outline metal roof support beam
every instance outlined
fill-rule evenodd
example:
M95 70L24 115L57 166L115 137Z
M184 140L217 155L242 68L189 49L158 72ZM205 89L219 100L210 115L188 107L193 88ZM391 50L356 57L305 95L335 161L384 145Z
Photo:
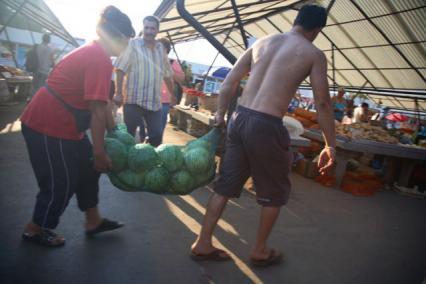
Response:
M218 51L215 57L209 67L204 77L203 78L202 85L204 89L205 82L211 69L212 68L220 53L219 51ZM222 43L222 45L224 45L228 39L235 25L235 22L233 26L231 29L230 28L225 38Z
M421 6L409 9L397 11L385 14L374 16L369 17L369 19L376 19L391 16L395 15L399 16L400 14L417 10L422 9L426 7L424 4L423 6ZM364 18L360 19L358 19L347 21L342 22L338 22L331 24L326 25L326 27L338 26L348 24L365 21L367 20Z
M365 12L354 0L350 0L350 1L356 8L367 20L382 36L391 46L406 62L420 77L426 83L426 79L422 74L413 64L405 55L401 50L394 45L390 39L378 25L373 22Z
M335 0L331 0L326 10L327 10L327 15L329 13L335 2Z
M332 73L333 89L334 93L336 93L336 79L335 81L336 76L335 59L335 46L332 42L331 47L332 45L332 52L331 56L332 62Z
M304 2L307 0L301 0L290 5L281 7L277 9L271 6L277 5L275 4L264 9L256 11L245 13L240 13L240 17L250 16L254 14L258 14L263 12L267 12L266 13L254 18L247 20L242 20L244 25L247 25L262 19L266 17L272 16L276 14L281 13L287 10L293 9L293 6ZM193 26L190 23L189 25L170 28L162 31L163 32L178 30ZM223 19L223 17L219 18L205 21L200 21L199 24L215 23L218 21ZM233 22L229 23L216 25L211 25L207 28L217 28L219 29L232 23ZM174 17L176 18L164 19L163 18L162 22L167 22L173 20L180 19L180 17ZM206 13L212 11L205 11L201 12L197 12L190 16L195 16L200 14L205 15ZM247 7L254 6L254 4L250 4L249 6L245 5L241 5L238 7ZM265 1L261 2L258 2L263 4L269 2L277 2L275 1ZM219 9L213 11L216 12L221 10ZM225 10L229 10L229 8L225 8Z
M216 11L217 9L221 9L222 6L228 3L228 0L226 0L213 9L212 10ZM210 14L206 13L203 13L205 14L199 15L201 16L197 18L197 22L198 20L200 23L204 23L200 20L202 19L208 15ZM181 32L184 28L189 27L192 25L188 25L186 26L182 26L177 28L177 33ZM192 14L193 16L195 15L193 14ZM179 18L180 20L180 17Z
M64 28L62 26L58 26L54 23L45 20L45 19L42 15L31 10L27 7L22 7L21 14L30 19L36 23L48 29L59 37L73 45L73 46L78 47L79 45L75 39L65 31L64 33L60 30ZM16 3L12 2L6 4L13 8L16 9L20 8L18 7ZM28 3L28 4L33 6L34 7L33 3Z
M378 89L364 88L360 89L360 87L346 86L341 86L344 87L346 91L349 91L357 93L361 93L374 96L374 95L386 97L390 97L394 98L395 97L409 99L413 99L417 98L421 100L424 100L426 93L424 90L419 91L419 92L408 90L401 91L401 90ZM307 85L301 85L300 87L303 89L310 89L311 87Z
M185 5L185 0L176 0L176 7L179 13L182 17L186 21L190 24L201 34L228 60L231 64L235 64L236 60L235 56L228 50L212 35L186 10Z
M384 47L388 47L392 45L388 44L378 44L376 45L357 46L349 47L341 47L338 49L342 50L346 50L363 49L373 48ZM412 42L406 42L394 43L395 46L404 45L409 45L422 44L426 43L426 41L414 41ZM332 50L330 49L326 49L321 51L325 52L329 52ZM411 69L413 68L408 68ZM381 67L380 69L382 69Z
M236 18L241 34L246 50L248 48L248 44L247 37L245 33L244 27L242 22L241 19L237 5L235 0L231 0L232 5L234 12L234 14Z
M15 13L8 18L10 19L8 19L0 30L0 35L5 29L12 21L16 16L23 8L26 4L27 4L28 0L25 0L15 11Z
M345 58L366 81L375 89L377 89L371 82L365 74L359 70L355 64L351 61L349 57L344 54L334 43L331 39L331 38L326 35L322 30L321 33L321 34L335 46L336 46L337 51Z
M407 25L401 14L396 14L395 17L398 24L411 41L416 41L417 39L416 35L413 32ZM388 7L388 9L395 11L397 9L394 4L390 1L386 1L385 0L384 5ZM425 48L423 48L417 45L412 46L416 49L419 54L424 54L425 52ZM422 9L426 8L426 5L422 5Z
M201 19L205 16L211 14L205 14L211 12L212 14L219 11L216 8L215 10L211 10L202 12L204 16L201 16L196 19L203 25L212 23L213 24L207 26L207 28L220 28L222 27L233 23L233 21L224 24L214 25L215 24L219 21L230 18L228 19L233 20L229 17L232 16L232 13L225 17L222 16L220 17L208 20L201 21ZM240 12L240 16L241 18L250 16L256 14L273 11L276 9L270 6L260 10L249 12L243 13L245 12ZM175 27L164 30L162 30L162 32L180 30L186 28L191 27L190 23L189 25ZM161 21L165 23L166 23L170 21L171 20L166 18ZM195 13L191 16L194 16L200 13ZM261 15L260 17L256 17L257 19L261 18ZM226 8L227 11L230 8ZM180 17L176 19L181 19L181 17ZM276 4L272 5L275 6Z
M171 44L174 54L175 52L176 58L177 60L182 69L183 69L183 67L180 59L179 58L178 54L176 50L175 45L169 33L167 31L167 35Z
M267 18L273 16L277 14L279 14L288 10L294 9L294 6L296 6L304 2L306 2L306 0L301 0L287 6L282 7L278 9L276 9L270 12L259 17L254 18L246 21L245 23L244 21L244 25L248 25L261 19Z
M273 2L274 2L278 3L283 1L273 0L265 0L263 1L259 1L256 3L250 3L239 5L238 6L239 9L242 9L249 8L256 5L268 3ZM223 8L215 8L214 10L197 12L192 14L192 16L196 17L197 16L206 16L206 13L211 12L219 12L228 11L232 9L231 7L225 7ZM180 18L178 15L177 17L167 18L163 19L164 23L165 22L176 20L179 20ZM222 6L222 4L218 6L218 7ZM227 1L224 2L227 3Z
M338 26L339 30L352 42L352 44L356 45L356 41L350 33L344 29L342 27ZM333 44L337 47L336 48L354 68L356 68L359 73L363 75L364 79L367 79L362 72L359 71L359 70L349 59L339 48L336 44ZM359 51L365 58L368 62L376 68L377 68L377 66L361 48ZM390 82L388 78L380 71L382 70L377 70L380 75L383 79L389 86L393 86L392 82ZM325 36L330 42L334 43L325 33L323 28L321 32L321 34ZM328 16L336 22L338 21L332 16L334 15L329 14ZM368 82L373 86L370 81Z

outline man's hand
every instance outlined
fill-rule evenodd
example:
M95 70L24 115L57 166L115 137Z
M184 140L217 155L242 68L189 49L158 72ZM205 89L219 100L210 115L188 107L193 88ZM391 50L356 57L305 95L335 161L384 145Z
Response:
M320 174L324 174L334 165L336 157L335 159L335 157L336 153L334 148L328 147L326 147L321 151L318 162L318 166Z
M103 151L102 152L94 154L94 169L99 172L104 173L109 172L112 168L112 162L108 155Z
M217 127L224 127L225 125L224 115L222 114L216 113L215 118L214 126Z

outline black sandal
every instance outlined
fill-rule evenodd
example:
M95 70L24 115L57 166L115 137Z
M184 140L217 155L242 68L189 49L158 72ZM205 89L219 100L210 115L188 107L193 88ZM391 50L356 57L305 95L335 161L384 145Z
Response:
M61 236L47 229L43 229L40 233L34 234L32 234L25 232L22 235L22 239L26 241L32 242L42 246L49 247L60 247L64 245L65 245L65 239ZM59 242L57 241L60 240Z
M212 253L204 254L197 254L192 252L190 255L191 259L195 261L215 261L219 262L231 260L232 259L230 255L225 251L220 249L216 249L211 252Z
M282 262L283 256L283 254L273 249L272 249L269 254L269 256L265 259L258 260L256 259L250 259L252 265L256 267L267 267L273 265L280 264L278 263Z
M123 227L124 225L123 223L109 220L105 218L104 218L101 223L101 224L96 227L95 229L87 230L86 233L87 236L93 236L100 233L117 229Z

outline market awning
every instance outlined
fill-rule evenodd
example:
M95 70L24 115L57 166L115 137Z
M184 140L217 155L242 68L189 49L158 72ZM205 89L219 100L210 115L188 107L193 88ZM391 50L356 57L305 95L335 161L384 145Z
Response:
M0 3L0 34L4 31L6 27L10 27L42 33L49 32L56 35L75 47L79 46L78 42L67 32L58 19L45 3L41 0L2 0Z
M213 1L199 0L164 0L155 12L162 20L160 36L166 36L176 43L193 40L205 37L211 42L215 40L223 45L224 51L214 44L231 63L245 50L250 39L290 30L299 8L306 3L316 3L330 9L327 25L315 41L315 45L325 52L329 63L328 77L331 86L343 86L352 92L366 93L376 101L381 100L382 104L397 108L413 110L414 99L418 99L418 105L421 111L426 111L426 32L426 4L423 0L397 1L379 0L375 1L361 0L283 0L279 1L273 0L256 1L248 0ZM181 15L185 11L215 39L210 39L188 22L188 18ZM304 86L309 87L309 80L305 80Z

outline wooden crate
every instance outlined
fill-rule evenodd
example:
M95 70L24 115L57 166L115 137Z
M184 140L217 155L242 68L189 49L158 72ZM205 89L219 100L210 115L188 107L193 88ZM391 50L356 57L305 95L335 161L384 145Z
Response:
M173 108L171 108L169 112L170 118L170 123L173 125L178 125L179 115L179 111Z
M186 132L190 135L197 137L200 137L207 133L209 129L209 127L203 123L199 121L192 118L188 118L186 122Z
M200 108L207 110L213 113L217 111L218 97L219 96L215 95L213 96L206 96L200 97L199 104L200 102Z

